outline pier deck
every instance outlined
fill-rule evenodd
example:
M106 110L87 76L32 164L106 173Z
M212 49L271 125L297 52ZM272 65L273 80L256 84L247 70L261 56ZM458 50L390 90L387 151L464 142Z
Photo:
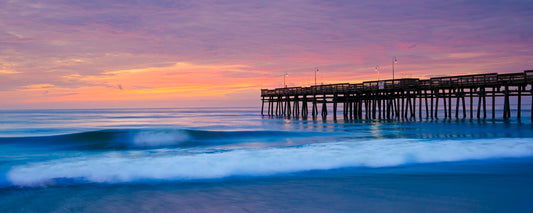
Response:
M347 83L320 85L305 87L296 87L269 89L261 89L262 104L261 115L299 117L307 118L309 114L309 105L311 105L311 115L314 120L320 114L324 119L328 114L328 104L332 107L333 117L337 119L337 109L339 104L343 105L343 119L404 119L429 118L439 118L439 107L443 107L444 118L468 118L487 118L487 98L491 99L491 117L495 119L496 99L503 99L503 119L511 118L511 97L516 96L516 117L521 120L522 102L522 96L533 96L533 69L518 73L508 73L502 74L494 73L439 77L427 79L407 78L378 81L369 81L355 84ZM533 111L533 97L530 102L525 104ZM317 109L321 103L321 110ZM464 100L468 100L468 105ZM531 117L533 121L533 112Z

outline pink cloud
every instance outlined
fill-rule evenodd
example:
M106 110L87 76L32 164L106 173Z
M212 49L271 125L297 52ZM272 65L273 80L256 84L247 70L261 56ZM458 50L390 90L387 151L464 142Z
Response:
M312 68L318 66L323 70L318 77L327 82L374 80L376 73L371 69L376 65L382 66L384 79L389 74L391 56L401 57L398 71L419 77L469 72L514 72L532 68L533 48L532 5L527 1L430 1L414 0L397 2L383 1L321 1L317 2L299 1L137 1L115 0L78 1L52 0L38 1L0 1L0 46L0 70L9 70L10 74L0 72L0 98L22 95L15 90L28 85L54 85L63 90L60 94L73 92L80 96L91 89L98 92L101 87L122 85L123 89L158 88L157 77L144 76L143 82L90 82L64 76L85 76L104 77L111 71L173 66L176 62L199 65L244 65L246 69L236 71L224 69L203 73L206 80L217 79L221 88L234 88L247 82L258 88L242 86L251 91L261 87L277 87L282 73L290 72L290 85L298 86L312 81ZM219 101L231 101L229 96ZM21 105L28 102L18 99Z

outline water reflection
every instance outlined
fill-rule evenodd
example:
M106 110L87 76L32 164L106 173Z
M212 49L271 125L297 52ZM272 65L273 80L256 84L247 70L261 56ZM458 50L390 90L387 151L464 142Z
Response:
M347 120L341 119L335 120L331 119L309 120L301 120L283 119L283 129L287 131L292 131L296 130L303 131L345 133L341 136L351 140L385 139L398 138L432 139L477 138L512 137L533 137L533 126L517 120L489 119L438 119L410 120L399 121L391 120ZM263 118L261 122L274 122L279 119L269 118Z

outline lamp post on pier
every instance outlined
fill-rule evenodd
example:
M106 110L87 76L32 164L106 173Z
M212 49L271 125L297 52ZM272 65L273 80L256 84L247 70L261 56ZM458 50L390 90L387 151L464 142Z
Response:
M284 78L284 88L287 88L286 81L286 76L288 76L288 74L286 71L284 75L283 74Z
M380 66L378 65L376 65L375 68L375 70L378 74L378 78L377 79L379 83L379 76L380 72L379 74L380 70Z
M395 56L393 56L392 61L392 68L393 80L393 82L395 78L394 73L394 64L398 63L398 58Z
M315 67L315 73L314 71L315 77L315 87L317 85L316 80L316 73L320 71L319 70L318 67Z

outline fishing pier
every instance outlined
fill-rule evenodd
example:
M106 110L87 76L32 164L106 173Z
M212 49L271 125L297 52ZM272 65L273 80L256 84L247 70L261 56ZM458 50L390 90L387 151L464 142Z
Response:
M522 98L533 94L533 69L518 73L507 73L503 74L493 73L469 75L438 77L428 79L408 78L378 81L369 81L355 84L347 83L320 85L305 87L297 87L266 89L261 90L262 105L261 110L261 115L308 118L310 105L312 118L316 119L319 114L325 119L328 114L328 104L332 107L333 119L337 119L337 109L339 104L343 105L343 117L350 120L367 119L408 119L437 118L442 115L446 118L487 118L489 112L492 119L496 117L496 100L503 102L503 119L511 118L511 105L516 106L516 118L521 120ZM533 98L531 98L530 103L526 103L533 113ZM490 113L487 109L487 104L491 104ZM513 104L510 97L514 97ZM443 112L439 113L439 106ZM489 98L491 103L486 103ZM530 116L533 122L533 114Z

